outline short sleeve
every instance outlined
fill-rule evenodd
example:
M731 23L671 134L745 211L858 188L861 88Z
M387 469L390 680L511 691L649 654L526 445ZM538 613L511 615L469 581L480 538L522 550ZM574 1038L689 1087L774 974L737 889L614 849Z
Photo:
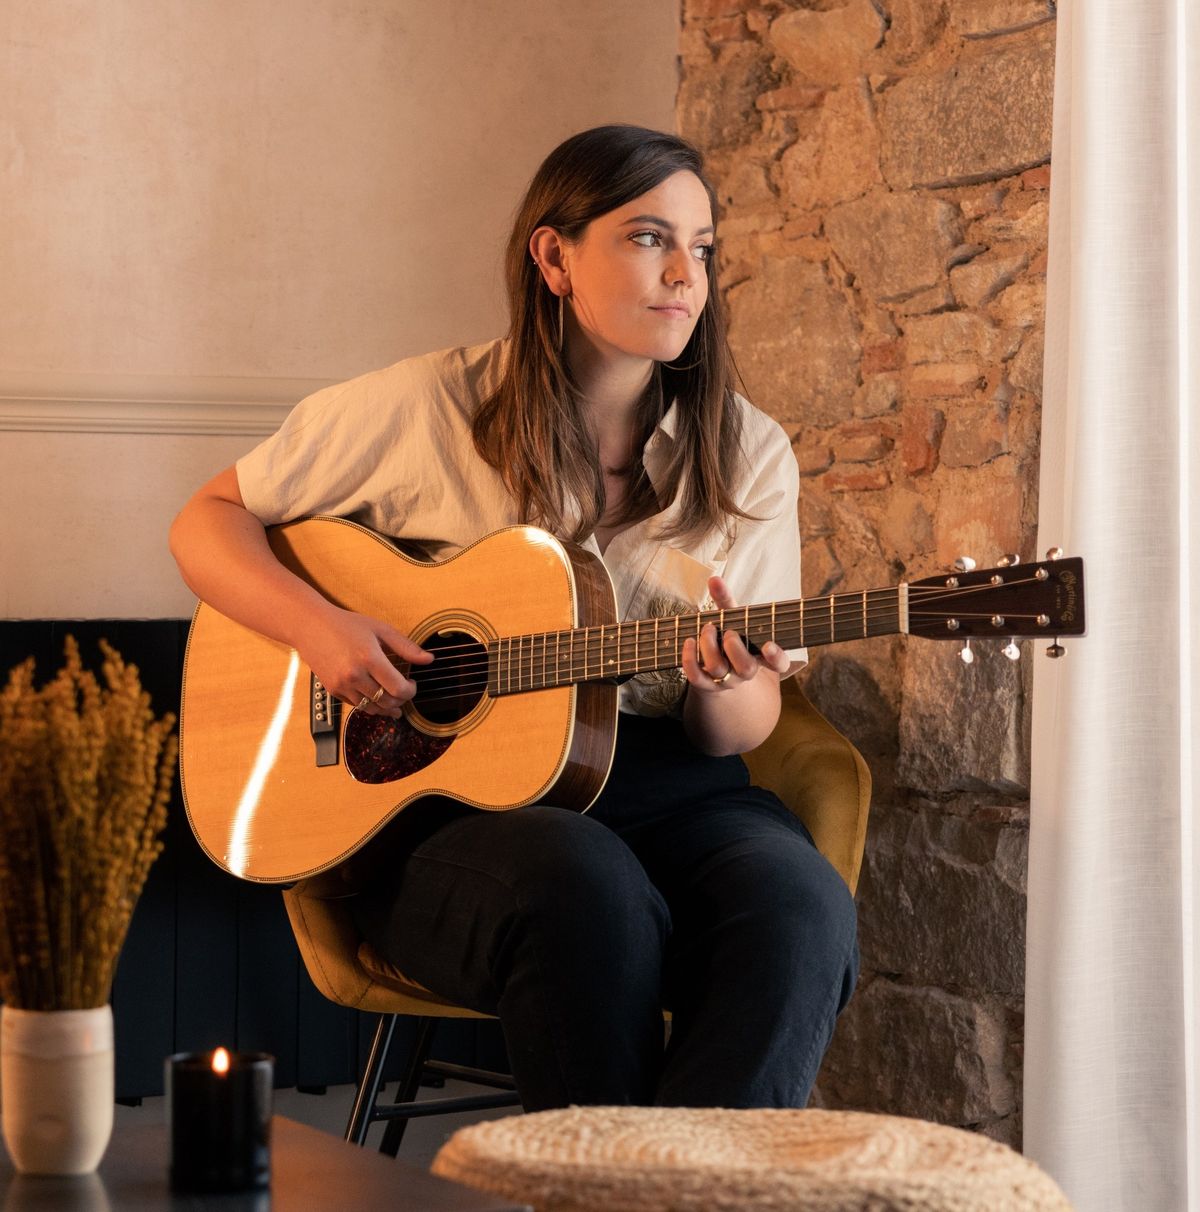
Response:
M297 404L278 431L236 462L238 482L245 506L267 526L320 513L351 518L380 531L391 532L410 510L417 485L406 464L412 460L411 422L415 396L403 364L318 391Z

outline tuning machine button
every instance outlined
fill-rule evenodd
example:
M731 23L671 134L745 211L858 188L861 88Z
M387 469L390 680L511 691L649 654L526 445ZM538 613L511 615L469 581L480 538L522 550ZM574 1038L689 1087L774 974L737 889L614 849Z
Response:
M1067 649L1059 643L1056 638L1056 641L1046 648L1046 655L1052 659L1057 659L1066 655Z
M1053 546L1047 550L1045 558L1049 561L1055 561L1062 557L1063 551L1061 547Z
M976 565L976 561L972 558L968 556L960 556L954 562L952 567L955 572L962 573L969 572L975 569Z
M1021 655L1020 649L1016 643L1014 638L1010 637L1009 641L1001 651L1003 655L1011 661L1015 662L1019 660Z
M997 566L1002 567L1011 567L1017 565L1021 562L1019 554L1006 554L997 561Z
M970 645L971 643L969 636L964 642L964 646L960 652L960 657L964 664L970 665L973 664L975 657Z

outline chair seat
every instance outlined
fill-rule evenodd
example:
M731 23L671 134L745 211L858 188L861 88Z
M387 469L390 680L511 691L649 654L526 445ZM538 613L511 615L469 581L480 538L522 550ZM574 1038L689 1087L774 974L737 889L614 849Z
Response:
M480 1190L532 1205L536 1212L743 1212L760 1209L803 1209L812 1212L1069 1212L1070 1204L1047 1174L1006 1146L970 1132L912 1119L856 1112L814 1110L745 1110L621 1107L574 1107L491 1121L458 1130L438 1154L432 1172Z
M397 967L385 959L367 942L363 940L357 950L357 961L361 968L374 982L393 992L428 1001L437 1006L446 1006L452 1004L416 981L410 979Z

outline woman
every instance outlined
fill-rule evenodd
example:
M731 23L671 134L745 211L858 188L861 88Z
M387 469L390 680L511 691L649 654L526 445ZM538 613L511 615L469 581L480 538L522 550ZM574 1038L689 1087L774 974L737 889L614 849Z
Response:
M695 148L670 134L610 125L569 138L539 168L516 219L506 258L512 322L507 340L408 360L302 401L278 433L200 490L172 526L172 548L190 588L221 612L292 647L333 693L362 710L397 716L416 688L388 656L423 665L434 658L387 623L339 609L273 559L263 526L313 514L345 515L441 559L502 525L530 521L603 556L624 618L674 614L733 604L732 587L749 602L795 598L799 583L796 468L783 430L734 393L714 263L715 198ZM644 675L623 686L616 760L605 790L586 817L546 804L495 814L425 799L402 813L406 857L358 902L359 923L375 948L412 978L452 1001L499 1016L525 1109L592 1103L802 1107L857 970L854 911L848 891L792 814L767 792L751 787L740 757L773 730L790 657L772 642L753 654L736 634L708 628L685 644L676 676ZM670 1040L664 1050L662 1008L674 1011Z

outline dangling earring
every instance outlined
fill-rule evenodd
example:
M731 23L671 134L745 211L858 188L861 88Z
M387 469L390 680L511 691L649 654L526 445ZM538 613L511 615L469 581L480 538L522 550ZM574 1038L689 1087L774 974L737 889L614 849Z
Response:
M558 295L557 334L557 347L559 352L562 352L564 345L564 295Z

